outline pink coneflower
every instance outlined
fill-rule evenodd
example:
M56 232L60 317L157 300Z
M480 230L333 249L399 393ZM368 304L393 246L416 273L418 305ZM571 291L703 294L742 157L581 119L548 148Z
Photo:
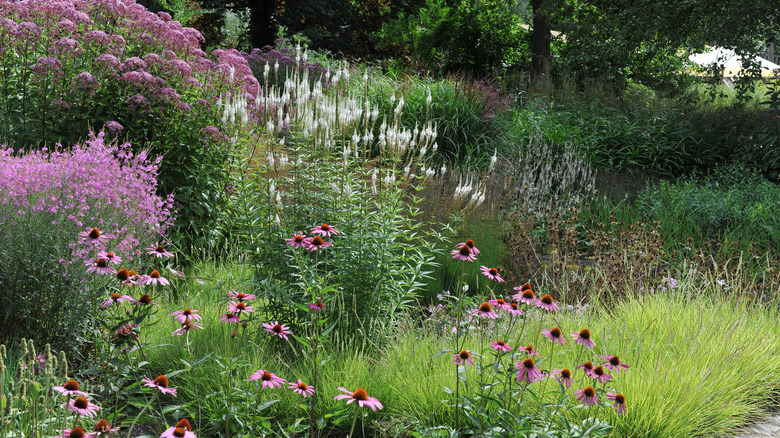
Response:
M102 304L103 307L108 307L115 304L123 303L126 301L133 302L134 300L133 298L127 295L121 295L118 293L112 293L111 297L107 300L105 300Z
M312 252L332 245L332 242L324 241L321 236L315 236L308 238L304 239L304 247Z
M154 380L144 377L142 380L145 386L158 389L164 394L168 394L176 396L176 387L169 388L169 382L168 378L164 375L160 375Z
M96 273L102 275L114 275L116 271L114 268L109 266L107 259L101 258L85 261L85 265L88 266L87 271L89 273Z
M572 374L569 369L557 369L552 371L552 375L556 375L555 379L567 389L570 387L573 382Z
M595 344L591 338L591 332L587 329L582 329L578 332L572 332L571 335L575 342L589 348L594 348Z
M228 292L227 297L229 299L240 301L254 300L257 298L256 295L250 294L246 294L233 290L232 290Z
M308 394L309 395L313 395L315 392L315 388L305 383L298 379L297 383L288 382L290 389L306 398Z
M464 244L460 246L456 250L452 250L451 253L454 259L462 260L472 262L476 259L474 254L472 250L469 246Z
M500 340L492 342L491 343L491 347L500 352L510 352L512 348L508 346L504 341Z
M474 364L471 353L467 350L463 350L458 353L455 353L452 357L454 363L458 365L462 365L466 366L467 361L470 366Z
M261 380L261 387L273 389L275 387L281 387L281 385L285 383L285 380L279 377L268 371L260 369L251 375L248 380L250 381L257 380Z
M598 403L598 398L597 398L595 389L592 387L587 387L579 391L575 391L576 399L582 403L590 406L594 405Z
M103 434L112 434L118 432L119 427L112 428L108 422L108 421L104 419L100 419L94 426L92 431L95 436L100 436Z
M226 323L236 323L240 322L240 316L236 314L232 313L227 313L223 314L220 314L220 318L223 324Z
M54 436L54 438L93 438L96 436L91 433L86 433L82 428L77 426L69 430L63 430L61 435Z
M98 258L102 258L116 265L120 264L122 262L122 258L118 256L114 254L115 253L102 251L98 253Z
M524 315L524 311L523 310L519 308L518 304L514 302L510 303L509 304L509 309L506 311L512 315L520 316Z
M602 366L598 366L593 369L591 374L593 378L597 380L600 383L607 383L614 377L611 375L606 373Z
M139 299L134 301L134 305L135 304L143 306L152 305L159 305L159 303L153 302L152 303L151 297L147 294L143 294Z
M565 345L565 339L560 328L556 327L548 330L543 330L543 335L555 344L560 345Z
M90 243L101 244L105 242L112 237L104 234L97 228L92 228L91 230L79 233L79 237L81 237L81 243Z
M499 315L493 311L491 304L487 302L483 302L478 308L471 311L472 314L480 317L481 318L489 318L494 319L499 317Z
M517 370L517 375L516 377L519 383L523 383L524 380L529 384L539 380L543 380L544 376L541 371L537 368L533 359L528 358L523 361L516 364L514 368Z
M245 302L230 302L228 305L228 311L232 313L240 314L245 313L250 313L255 311L253 307L247 306Z
M499 299L495 299L487 301L494 307L494 308L502 310L507 310L507 311L512 309L511 305L504 300L505 299L497 298Z
M309 309L313 310L317 312L321 312L325 308L324 304L322 300L317 300L317 302L312 304L308 304Z
M305 240L306 236L305 234L302 234L295 232L292 238L286 239L286 245L291 246L295 248L305 248L306 246Z
M377 409L383 409L383 405L376 398L368 396L364 388L358 388L356 391L352 392L342 387L337 389L347 394L337 395L334 400L348 399L347 404L357 401L360 408L366 406L371 408L375 413Z
M121 339L125 341L130 340L138 341L138 336L137 331L140 327L136 324L128 322L124 325L118 328L116 332L116 337Z
M333 235L339 235L341 232L327 224L322 224L315 227L311 228L311 232L314 234L318 234L329 237Z
M468 246L471 251L472 251L474 255L478 255L480 254L480 250L479 249L475 247L475 244L473 240L469 239L467 241L459 243L455 246L459 248L463 246Z
M191 432L192 428L188 420L182 419L173 427L169 428L160 435L160 438L197 438L195 434Z
M558 306L554 302L553 297L548 294L544 294L535 304L541 308L553 312L558 310Z
M116 272L115 276L118 281L124 285L129 286L137 285L137 272L135 278L131 277L130 272L126 268L122 268Z
M85 392L80 391L79 383L75 380L70 380L66 381L65 385L59 386L54 386L52 389L55 391L60 393L65 396L76 395L82 396L86 397L90 395Z
M159 271L154 270L144 279L144 284L149 285L149 284L156 285L159 283L162 286L169 285L170 283L169 281L160 275Z
M527 356L539 356L538 351L537 353L532 345L528 345L524 347L521 347L517 350L520 352L525 352Z
M292 334L288 327L279 323L277 321L272 324L267 323L263 323L263 327L265 328L268 333L274 334L287 341L289 340L287 336L288 334Z
M159 244L155 244L147 248L148 251L147 254L156 256L158 258L169 258L174 256L174 254L168 251L163 245Z
M618 408L618 414L622 414L626 412L626 403L625 396L621 394L607 393L607 399L614 402L613 407Z
M196 329L203 329L203 327L198 324L187 319L182 324L180 328L172 332L172 336L176 336L184 334L191 330Z
M95 416L100 407L90 402L84 396L80 396L75 399L71 399L65 407L78 414L84 416L91 418Z
M588 361L581 365L576 366L576 369L583 369L585 373L588 377L595 378L593 371L595 367L592 362Z
M512 296L513 299L519 302L524 303L528 305L536 305L536 297L534 293L530 288L523 290L517 287L514 287L513 290L520 291L516 294Z
M501 284L505 281L499 276L497 268L489 268L485 266L480 266L480 270L482 271L483 275L487 276L489 279L497 281Z
M621 362L618 356L614 355L599 355L599 358L606 361L603 365L607 367L611 371L615 371L619 372L627 370L629 366Z
M198 321L202 320L202 316L200 315L198 310L192 310L188 308L183 309L185 310L176 311L170 314L171 316L175 316L174 320L183 324L186 320L191 319L194 321Z

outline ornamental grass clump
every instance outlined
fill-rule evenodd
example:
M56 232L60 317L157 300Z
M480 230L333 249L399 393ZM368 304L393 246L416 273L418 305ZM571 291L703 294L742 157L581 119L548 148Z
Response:
M83 342L82 334L99 314L98 309L107 303L102 288L111 276L130 281L129 271L115 268L118 259L141 270L149 243L166 240L166 232L173 222L173 200L156 195L156 177L160 160L152 161L145 151L134 155L129 145L107 145L101 133L69 151L41 151L25 153L8 148L0 152L0 264L0 287L4 292L0 298L0 339L23 336L52 343L57 348L75 348ZM120 295L114 301L124 300Z

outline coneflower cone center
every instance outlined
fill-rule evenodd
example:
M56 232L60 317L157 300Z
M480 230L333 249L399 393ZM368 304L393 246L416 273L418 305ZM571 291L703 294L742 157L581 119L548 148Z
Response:
M579 336L583 339L587 340L590 339L591 335L590 331L587 329L583 329L579 332Z
M111 298L111 299L115 301L119 299L121 296L117 293L112 293Z
M160 278L160 274L157 270L153 270L150 274L150 277L155 278Z
M567 378L565 379L571 378L571 374L570 370L566 369L563 369L560 374L563 378Z
M86 435L85 434L84 430L80 427L74 427L74 428L70 430L69 437L72 438L82 438Z
M162 245L158 245L158 246L155 250L155 251L160 253L164 253L165 251L164 247Z
M123 268L118 271L117 270L116 276L118 280L123 281L127 280L129 278L129 274L128 270Z
M533 359L528 358L523 361L523 365L526 369L530 369L534 368L535 364L533 360Z
M532 345L529 345L525 347L525 351L528 355L529 354L534 352L534 349Z
M95 261L97 267L107 267L107 263L106 259L101 258Z
M500 340L496 342L498 344L496 345L502 346L502 347L506 345L504 341L500 341Z
M71 391L75 391L79 390L79 385L77 381L73 380L69 380L62 386L67 390Z
M551 336L555 337L556 338L561 337L562 333L560 329L556 327L556 328L551 329L550 332Z
M272 328L272 331L278 334L282 332L282 328L281 325L277 324Z
M186 419L181 419L176 425L175 427L180 427L184 428L189 431L193 430L192 429L190 424L188 420Z
M614 365L612 366L616 366L620 365L620 361L618 356L612 356L609 360L610 364Z
M460 248L459 252L461 256L469 256L471 252L471 249L467 246L469 245L464 245Z
M146 293L139 298L139 302L140 302L143 304L147 304L151 303L151 299Z
M595 396L595 392L594 388L590 387L586 387L583 391L583 395L584 395L589 398L591 398Z
M182 314L185 315L191 315L192 313L191 309L187 308L186 307Z
M494 276L498 274L498 272L496 268L490 268L488 272L489 272L489 274Z
M319 236L315 236L312 240L312 244L316 246L319 246L323 244L324 243L323 239Z
M86 398L82 396L77 398L76 398L74 402L74 406L79 409L86 409L88 406L88 402Z
M533 299L535 296L533 292L529 289L523 291L522 297L525 298Z
M368 399L368 396L366 391L362 388L358 388L352 395L353 399L360 400L364 401Z
M464 360L468 360L470 358L470 354L468 351L464 350L459 353L459 355L460 359Z
M304 239L305 238L301 235L295 235L294 238L294 242L297 243L302 243Z
M269 381L272 379L271 373L267 371L266 372L265 371L261 377L262 380Z
M168 388L169 382L167 377L163 375L159 375L154 381L155 384L164 388Z
M480 305L479 310L486 313L492 311L492 307L490 303L486 302L485 302Z
M330 231L331 227L327 224L322 224L321 226L321 230L326 231Z
M112 259L116 256L114 255L116 254L108 252L110 253L106 253L106 257L109 259Z
M89 237L92 239L97 239L100 235L101 234L99 230L97 228L93 228L90 230Z
M110 424L104 419L100 419L96 424L93 429L94 431L99 432L106 432L106 431L110 430Z
M309 387L304 383L302 382L297 385L297 388L305 391Z
M184 437L185 435L185 429L181 427L176 427L173 432L173 436L178 437Z
M129 270L128 273L128 275L132 277L132 276L136 276L138 275L137 271L133 270Z
M242 311L246 310L246 306L242 301L235 306L237 310Z
M236 295L236 299L241 300L245 299L246 297L247 296L243 293L239 293Z
M585 362L583 365L584 369L591 370L594 368L592 362Z
M624 404L625 402L625 396L624 396L621 394L617 394L615 397L615 401L620 404Z
M502 305L504 305L506 303L505 300L499 298L499 299L496 300L497 304Z
M602 376L604 373L604 371L602 367L600 366L595 368L594 368L593 372L595 372L593 373L599 376Z
M475 244L474 244L473 240L469 239L464 243L470 248L474 248Z
M544 295L541 299L542 303L546 304L548 305L553 304L553 300L551 296L549 295Z

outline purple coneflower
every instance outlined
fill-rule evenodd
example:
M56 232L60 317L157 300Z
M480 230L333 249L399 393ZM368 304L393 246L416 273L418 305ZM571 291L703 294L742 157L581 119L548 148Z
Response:
M204 329L197 322L192 322L188 319L182 323L180 328L172 332L172 336L176 336L184 334L193 329Z
M152 303L151 297L147 294L143 294L138 300L134 300L134 304L141 305L141 306L154 305L159 305L159 303L153 302Z
M274 334L278 336L286 341L289 341L287 335L292 333L286 325L281 324L277 321L272 324L267 323L263 323L263 327L265 328L268 333Z
M290 389L306 398L308 394L309 395L313 395L315 392L315 388L305 383L298 379L297 383L288 382Z
M565 345L565 339L562 334L562 331L557 327L547 330L543 330L543 335L555 344L560 345Z
M167 279L166 279L160 275L159 271L154 270L144 279L144 284L149 285L149 284L156 285L158 283L163 286L171 284Z
M291 246L295 248L304 248L306 245L305 241L306 235L295 232L292 238L286 239L286 245Z
M76 395L87 397L89 394L80 390L79 383L75 380L70 380L66 381L65 385L59 386L55 386L51 389L65 396Z
M494 307L494 308L502 310L507 310L507 311L512 309L511 305L501 298L497 298L499 299L495 299L487 301Z
M595 368L592 362L588 361L584 363L584 364L576 366L576 369L583 369L585 373L588 377L595 378L595 376L593 373L594 368Z
M553 297L548 294L544 294L535 304L541 308L553 312L558 310L558 306L554 302Z
M607 399L614 402L613 408L614 407L618 409L618 414L623 414L626 410L625 396L621 394L607 393Z
M240 301L253 300L257 299L256 295L250 294L246 294L233 290L232 290L228 292L227 297L229 299Z
M108 265L107 259L101 258L85 261L85 265L88 266L87 271L89 273L96 273L102 275L111 275L115 274L116 270Z
M606 361L603 365L607 367L611 371L615 371L619 372L627 370L629 366L621 362L618 356L614 355L599 355L599 358Z
M539 356L538 351L537 353L532 345L528 345L524 347L521 347L517 350L520 352L525 352L527 356Z
M160 375L154 380L144 377L142 380L145 386L158 389L164 394L168 394L176 396L176 387L169 388L169 382L168 378L164 375Z
M454 259L462 260L472 262L475 260L475 256L472 250L469 246L464 244L460 246L456 250L452 250L451 253Z
M116 272L115 276L118 281L124 285L129 286L137 285L137 272L135 278L132 278L129 271L125 268L121 268Z
M591 376L595 379L600 383L608 383L613 377L612 375L608 374L604 371L603 367L597 366L592 370Z
M315 236L308 238L304 239L305 248L313 252L322 248L325 248L332 245L332 242L324 241L321 236Z
M594 405L598 403L598 398L597 398L595 389L592 387L587 387L579 391L575 391L576 399L582 403L590 406Z
M236 323L240 322L240 316L236 314L232 313L227 313L223 314L220 314L220 318L223 324L226 323Z
M230 302L228 305L228 311L232 313L240 314L245 313L250 313L255 311L253 307L247 306L245 302L240 301L238 302Z
M81 237L81 243L97 243L95 244L104 243L111 237L104 234L97 228L92 228L91 230L79 233L79 237Z
M192 428L188 420L182 419L173 427L169 428L160 435L160 438L197 438L195 434L191 432Z
M115 292L111 296L109 299L104 301L101 305L104 307L108 307L115 304L122 303L126 301L133 302L134 300L133 298L127 295L121 295Z
M66 406L70 410L80 415L90 417L88 418L93 418L96 414L100 407L88 401L86 397L80 396L75 399L71 399Z
M309 304L308 306L310 310L314 310L315 311L320 312L325 309L324 308L324 304L322 300L317 300L317 302L312 304Z
M76 426L75 428L63 430L61 435L54 436L54 438L93 438L96 436L90 433L86 433L81 427Z
M497 282L502 283L505 281L499 276L497 268L489 268L485 266L480 266L480 270L482 271L483 275L487 276L489 279L499 281Z
M102 251L98 253L98 258L102 258L116 265L120 264L122 262L122 258L118 256L114 254L115 253Z
M458 249L459 248L463 246L468 246L475 256L480 254L480 250L479 249L475 247L475 244L473 240L469 239L467 241L463 242L457 244Z
M108 421L104 419L100 419L94 426L92 431L95 436L100 436L103 434L112 434L118 432L119 427L112 428L108 422Z
M500 352L510 352L512 348L508 346L504 341L500 340L492 342L491 343L491 347Z
M318 234L329 237L333 235L339 235L341 232L327 224L322 224L315 227L311 228L311 232L314 234Z
M589 348L594 348L595 344L591 338L591 332L587 329L582 329L578 332L572 332L571 335L575 342Z
M528 358L523 361L516 364L514 368L517 370L517 375L516 377L519 383L523 383L524 380L529 384L539 380L543 380L544 376L541 371L537 368L533 359Z
M268 371L260 369L251 375L248 380L251 381L257 380L261 380L261 387L273 389L275 387L281 387L281 385L285 383L285 380L279 377Z
M192 310L188 308L184 308L186 309L171 313L171 316L175 316L174 320L183 324L187 320L191 318L194 321L198 321L202 320L202 316L200 315L198 310Z
M514 286L513 290L520 291L516 294L512 296L513 299L519 302L524 303L528 305L536 305L536 297L534 293L530 288L524 289L519 288Z
M499 317L499 315L493 311L491 304L487 302L483 302L478 308L471 311L472 314L480 317L481 318L490 318L494 319Z
M572 374L569 369L557 369L552 371L552 375L556 375L555 379L567 389L570 387L573 382Z
M148 251L147 254L156 256L158 258L169 258L174 256L174 254L168 251L163 245L159 244L155 244L147 248Z
M467 361L469 365L473 365L474 363L470 352L466 350L463 350L458 353L455 353L452 357L453 361L458 365L462 365L466 366Z
M365 406L370 407L375 413L377 409L382 409L383 405L376 398L368 396L364 388L358 388L356 391L352 392L342 387L337 389L347 394L337 395L334 400L348 399L347 404L357 401L360 408Z
M518 304L515 302L513 302L509 303L509 309L506 311L512 315L520 316L524 315L524 311L523 310L519 308Z

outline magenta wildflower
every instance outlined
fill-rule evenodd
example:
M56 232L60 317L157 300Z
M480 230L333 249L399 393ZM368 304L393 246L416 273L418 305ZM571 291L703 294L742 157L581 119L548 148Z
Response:
M462 260L472 262L476 260L474 253L469 246L465 245L459 246L457 250L452 250L451 253L454 259Z
M463 246L468 246L471 251L475 256L480 254L480 250L479 249L475 247L475 244L473 240L469 239L467 241L459 243L455 246L459 248Z
M104 419L100 419L93 428L92 432L95 436L99 436L103 434L113 434L119 431L119 427L112 428L108 422L108 421Z
M519 308L518 304L514 302L511 303L509 303L509 309L507 309L507 312L511 315L521 316L525 314L523 310Z
M576 366L576 369L583 369L585 373L588 377L595 378L596 378L594 374L593 373L595 367L592 363L592 362L588 361L581 365Z
M604 371L603 367L597 366L592 370L591 376L595 379L600 383L608 383L613 377L612 375L608 374Z
M565 345L565 339L562 332L560 328L556 327L548 330L543 330L543 335L555 344L560 345Z
M191 432L192 428L188 420L182 418L174 427L170 427L160 435L160 438L197 438L195 434Z
M334 400L348 399L347 404L357 401L360 408L366 406L371 408L375 413L377 409L383 409L383 405L376 398L368 396L364 388L358 388L356 391L352 392L342 387L336 388L345 393L334 397Z
M491 304L487 302L483 302L478 308L471 311L472 314L480 317L481 318L489 318L494 319L499 317L499 315L493 311Z
M286 240L286 245L291 246L295 248L302 248L306 247L305 239L306 235L295 232L292 237Z
M625 396L621 394L607 393L607 399L614 402L613 408L614 407L618 409L618 414L622 414L626 412L626 403Z
M312 228L311 231L314 234L318 234L329 237L333 235L339 235L341 232L327 224L322 224Z
M118 256L114 254L115 253L102 251L98 253L98 258L106 259L108 261L116 265L120 264L122 262L122 258Z
M188 308L184 308L186 309L171 313L171 316L175 316L174 320L183 324L187 320L191 318L194 321L198 321L202 320L202 316L200 315L198 310L192 310Z
M474 364L471 353L467 350L463 350L458 353L455 353L452 357L453 361L458 365L466 366L467 361L470 366Z
M61 434L54 437L55 438L95 438L95 434L85 432L81 427L76 426L75 428L63 430Z
M262 388L268 388L272 389L275 387L281 387L281 385L285 383L285 380L279 377L268 371L260 369L251 375L248 380L250 381L257 380L261 380Z
M597 398L595 389L592 387L587 387L579 391L575 391L576 399L582 403L590 406L594 405L598 403L598 398Z
M554 303L553 297L548 294L544 294L535 304L541 308L552 312L556 311L560 308Z
M226 323L236 323L240 322L240 316L236 314L232 313L227 313L223 314L220 314L220 318L223 324Z
M537 368L533 359L528 358L523 361L516 364L514 368L517 370L517 375L516 377L519 383L523 383L525 381L529 384L539 380L545 379L541 371Z
M552 371L552 375L558 376L554 378L568 390L573 382L572 372L568 369L557 369Z
M129 271L125 268L122 268L117 271L115 275L116 279L123 285L130 286L137 285L137 272L134 278L130 274L131 271Z
M508 346L504 341L500 340L492 342L491 343L491 347L500 352L510 352L512 348Z
M480 266L480 270L482 271L483 275L487 276L489 279L499 281L497 282L502 283L505 281L499 276L497 268L489 268L485 266Z
M76 395L82 396L86 397L90 395L85 392L80 391L79 383L75 380L70 379L64 385L60 386L55 386L51 389L65 396Z
M235 313L239 315L243 313L250 313L255 311L254 307L247 306L245 302L241 301L237 302L230 302L228 305L228 312Z
M320 312L325 309L324 308L324 304L322 300L317 300L317 302L312 304L309 304L308 307L312 310L319 312Z
M587 329L582 329L578 332L572 332L571 335L575 342L589 348L594 348L595 344L591 338L591 332Z
M156 307L160 303L152 302L151 297L147 294L143 294L138 300L134 300L134 304L144 306L151 305L155 305Z
M115 304L122 303L126 301L133 302L134 300L133 298L127 295L121 295L117 293L112 293L111 297L107 300L102 303L102 307L108 307Z
M155 244L147 248L147 254L156 256L158 258L169 258L174 256L174 254L167 250L163 245L159 244Z
M525 352L527 356L539 356L538 351L537 353L532 345L528 345L524 347L521 347L517 350L520 352Z
M309 395L314 395L315 391L314 387L305 383L298 379L297 383L288 382L290 390L291 389L305 398Z
M182 323L180 328L172 332L172 336L176 336L184 334L191 330L196 329L204 329L197 322L192 322L188 319Z
M621 362L618 356L614 355L599 355L599 358L606 361L603 365L607 367L611 371L615 371L619 372L627 370L629 366Z
M256 295L250 294L245 294L234 290L230 290L227 295L228 299L237 300L237 301L254 300L257 298Z
M536 297L532 289L529 288L523 289L520 287L514 287L513 290L520 291L516 294L512 296L513 299L519 302L524 303L528 305L536 305Z
M312 252L322 248L325 248L332 245L332 242L324 241L321 236L315 236L308 238L304 239L304 247Z
M92 228L91 230L79 233L79 237L81 237L81 243L89 243L102 244L109 240L110 236L104 234L97 228Z
M91 418L95 416L100 407L90 402L84 396L80 396L75 399L70 399L65 407L78 414L84 416Z
M488 302L495 308L498 310L505 310L510 311L512 308L511 304L506 302L504 299L499 298L497 299L489 300Z
M292 334L288 327L279 323L277 321L272 324L267 323L263 323L263 327L265 328L268 333L274 334L287 341L289 340L287 336L288 334Z
M85 261L85 265L88 266L87 271L89 273L96 273L102 275L113 275L117 272L114 268L109 266L107 260L103 258L98 259L90 260Z
M169 388L169 382L168 378L164 375L160 375L154 380L144 377L142 380L145 386L158 389L164 394L168 394L176 396L176 387Z
M160 284L161 286L165 286L171 283L166 279L160 275L159 271L154 270L144 279L144 284L149 285L149 284L154 285Z

